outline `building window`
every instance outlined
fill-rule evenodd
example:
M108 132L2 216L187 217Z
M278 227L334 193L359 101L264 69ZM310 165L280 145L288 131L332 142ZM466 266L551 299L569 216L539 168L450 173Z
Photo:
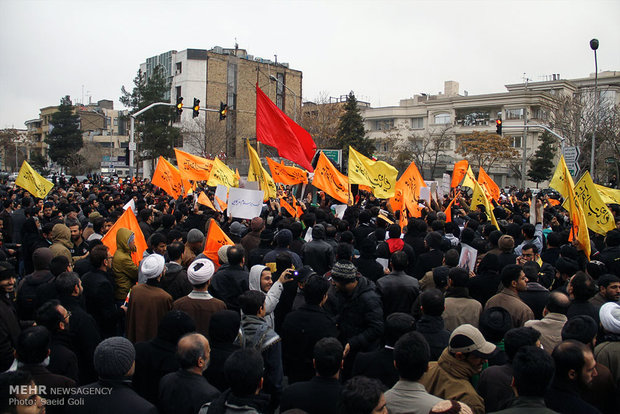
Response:
M540 107L535 107L533 108L532 109L532 117L533 119L546 120L548 119L548 114L546 110Z
M182 97L182 93L181 86L177 86L176 89L176 98Z
M424 118L420 117L416 118L412 118L411 121L411 127L414 129L424 129Z
M452 121L449 120L451 119L450 114L446 113L441 113L443 114L438 114L434 116L434 124L448 124Z
M182 62L178 62L176 63L176 67L175 74L177 75L182 73Z
M229 109L236 109L237 87L237 64L232 62L228 62L227 71L227 103Z
M513 136L512 139L512 147L517 148L521 148L522 144L522 137L520 136Z
M518 120L523 119L524 112L524 108L513 108L511 109L506 109L506 120Z
M394 119L384 119L380 120L376 120L375 123L375 129L378 130L388 130L394 128Z
M276 82L276 105L282 110L284 110L284 103L285 99L284 92L285 87L284 78L284 74L282 73L277 73L276 76L277 81Z

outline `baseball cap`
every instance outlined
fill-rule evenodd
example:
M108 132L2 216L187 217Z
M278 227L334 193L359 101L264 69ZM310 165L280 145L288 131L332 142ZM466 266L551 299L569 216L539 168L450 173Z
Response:
M451 353L461 352L464 353L474 353L481 357L487 358L493 356L497 351L497 347L492 343L487 341L479 330L470 324L461 325L453 331L450 337L448 346Z

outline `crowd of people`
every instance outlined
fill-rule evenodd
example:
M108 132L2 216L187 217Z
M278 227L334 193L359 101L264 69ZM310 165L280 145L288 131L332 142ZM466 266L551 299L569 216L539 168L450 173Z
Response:
M96 178L82 182L70 181L55 186L45 199L37 199L20 187L0 186L0 412L14 413L311 413L323 414L418 413L618 413L620 401L620 205L610 205L618 227L604 235L592 233L589 258L578 241L571 240L569 215L556 203L513 188L494 205L497 228L483 206L471 206L464 190L447 210L451 198L421 201L420 217L403 218L391 211L389 203L361 190L343 213L338 215L329 196L305 187L301 217L294 217L274 199L265 203L261 215L250 220L233 219L198 203L193 195L175 200L147 181L103 182ZM121 216L128 202L133 202L140 230L117 229L113 253L102 239ZM221 246L214 261L204 253L210 219L214 220L235 244ZM143 235L149 248L136 259L136 231ZM284 200L302 188L280 188ZM214 189L203 188L212 200Z

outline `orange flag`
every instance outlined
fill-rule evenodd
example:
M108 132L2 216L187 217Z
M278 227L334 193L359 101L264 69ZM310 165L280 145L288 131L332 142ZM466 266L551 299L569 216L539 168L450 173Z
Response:
M296 213L297 213L296 209L291 206L284 198L280 198L280 206L286 209L289 214L293 217L296 217Z
M302 183L307 184L308 183L307 172L304 170L296 167L288 166L284 165L284 163L279 163L275 161L268 157L266 157L274 182L283 184L288 185L293 185Z
M497 201L499 201L500 194L500 190L498 186L484 170L480 167L478 178L478 182L482 187L485 192L486 192L487 196Z
M147 249L147 245L146 241L131 207L128 207L125 211L108 231L101 240L103 244L107 246L109 250L109 253L112 257L117 249L116 238L116 234L120 228L126 228L133 232L135 236L135 243L137 251L132 253L132 259L135 264L138 265L142 259L144 251Z
M445 210L446 218L446 222L451 222L452 220L451 210L452 206L457 198L458 198L460 194L460 190L449 204Z
M556 199L552 199L550 198L549 197L548 202L551 206L558 206L560 203L560 201Z
M453 171L451 184L451 188L458 186L460 182L466 174L469 165L467 160L462 160L456 163L455 163Z
M206 206L211 209L215 211L217 211L213 204L204 192L201 192L197 200L198 203Z
M184 194L183 189L183 181L180 173L175 167L162 157L160 155L156 169L151 180L152 184L156 185L163 189L169 195L176 199L180 196Z
M393 203L391 198L390 202L393 208L398 205L398 193L401 189L401 203L406 203L407 208L414 217L420 217L416 213L420 211L417 205L421 187L427 187L415 163L412 161L407 169L398 180L396 184L396 192L397 194Z
M343 203L348 203L349 197L349 188L348 177L339 172L332 164L330 160L321 151L314 173L314 177L312 183L313 186L324 191L330 196Z
M294 195L292 195L293 199L293 206L295 209L297 214L296 217L301 217L303 214L303 210L301 206L299 205L297 200Z
M396 212L397 210L401 210L403 206L403 190L397 187L396 190L396 195L393 197L389 199L389 202L393 212Z
M185 176L188 180L203 181L208 180L211 169L213 165L213 161L208 159L193 155L175 148L174 149L179 169Z
M206 238L205 247L203 253L212 261L221 265L217 254L220 248L225 245L234 245L234 242L223 232L214 219L211 219L210 221Z
M222 212L227 209L227 203L222 200L216 195L214 196L221 210L220 211Z

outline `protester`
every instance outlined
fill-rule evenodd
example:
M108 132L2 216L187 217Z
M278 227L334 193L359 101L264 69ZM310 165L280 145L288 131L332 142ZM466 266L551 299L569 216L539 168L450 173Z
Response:
M520 265L508 265L502 269L501 273L503 289L497 294L488 300L485 306L485 310L491 307L501 307L505 309L510 313L514 327L518 327L523 326L525 322L534 318L534 313L519 297L518 293L527 289L527 279Z

